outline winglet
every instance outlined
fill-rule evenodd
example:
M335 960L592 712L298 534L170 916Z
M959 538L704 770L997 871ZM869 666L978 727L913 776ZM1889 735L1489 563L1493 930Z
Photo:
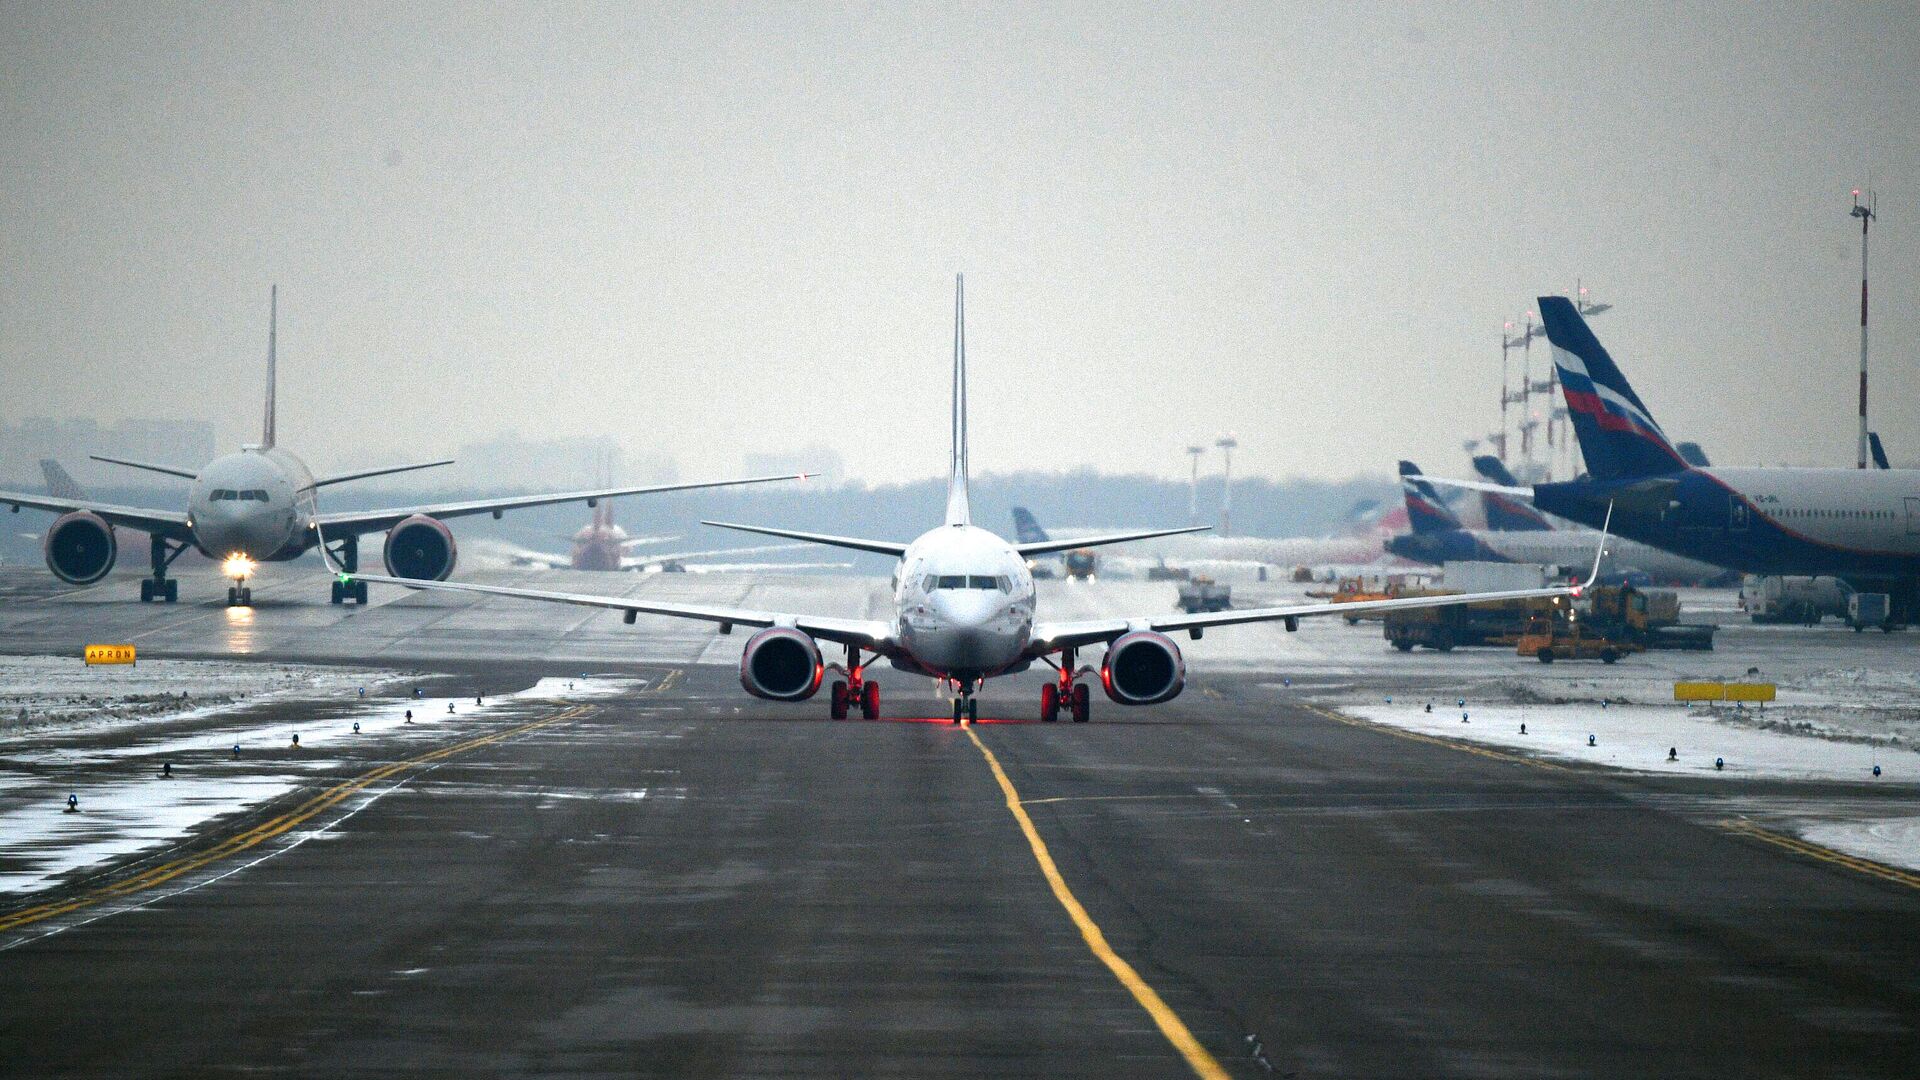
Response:
M270 324L262 447L269 449L275 447L276 381L277 353L277 283L270 287Z
M1609 537L1611 517L1614 509L1613 502L1610 500L1597 543L1597 548L1593 566L1586 581L1573 587L1572 595L1577 598L1587 589L1593 586L1597 580L1606 551L1606 543Z
M948 500L945 520L948 525L970 525L970 510L968 488L968 459L964 305L964 274L957 274L954 340L954 363L952 381L952 453Z

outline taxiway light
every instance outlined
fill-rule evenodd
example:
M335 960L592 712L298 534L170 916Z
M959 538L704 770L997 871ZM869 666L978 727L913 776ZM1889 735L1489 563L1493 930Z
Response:
M1717 772L1724 769L1724 757L1716 757L1715 762L1715 768Z

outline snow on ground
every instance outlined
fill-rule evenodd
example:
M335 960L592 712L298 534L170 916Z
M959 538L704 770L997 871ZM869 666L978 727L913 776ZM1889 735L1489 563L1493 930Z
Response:
M432 739L450 720L471 721L476 714L531 702L602 697L623 693L646 680L584 675L578 678L547 678L519 693L483 698L359 698L358 684L333 686L329 692L275 691L275 698L349 703L342 713L306 723L296 721L248 722L182 735L157 732L130 745L37 747L7 755L6 764L32 768L34 775L0 773L0 896L38 892L69 873L179 839L215 817L243 811L291 790L307 777L341 765L327 750L382 736L417 741ZM81 799L78 814L61 812L70 791ZM160 778L161 765L174 763L174 776ZM292 735L300 735L299 752L293 752Z
M1742 711L1635 705L1488 705L1422 698L1397 698L1392 705L1347 706L1344 711L1377 723L1554 758L1644 772L1817 780L1871 781L1873 764L1882 766L1882 783L1913 785L1920 781L1920 754L1907 747L1832 740L1750 726ZM1429 700L1434 702L1432 714L1424 711ZM1724 768L1715 769L1715 759L1724 760Z
M87 666L78 656L0 656L0 739L25 734L82 733L132 721L177 720L283 696L328 693L362 687L373 689L406 676L394 671L363 671L334 667L180 660L144 660L134 665Z

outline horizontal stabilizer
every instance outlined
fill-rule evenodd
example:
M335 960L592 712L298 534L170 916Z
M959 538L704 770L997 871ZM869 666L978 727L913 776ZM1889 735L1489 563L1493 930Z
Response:
M908 544L866 539L713 521L703 521L702 524L714 527L804 541L819 544L887 555L897 558L903 556Z
M453 464L452 458L436 461L378 468L347 473L331 475L314 481L314 487L320 487L378 476L438 467Z
M185 478L190 480L197 478L197 471L170 466L121 459L99 455L88 455L91 460Z
M1116 544L1158 537L1206 531L1210 526L1192 526L1186 527L1077 537L1070 539L1055 539L1014 545L1017 552L1023 556L1030 556Z

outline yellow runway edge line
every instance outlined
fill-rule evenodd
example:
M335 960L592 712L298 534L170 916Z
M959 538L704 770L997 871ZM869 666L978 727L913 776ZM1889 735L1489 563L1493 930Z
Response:
M1791 852L1914 889L1920 889L1920 875L1875 861L1853 856L1813 843L1770 830L1744 820L1730 819L1720 822L1721 827L1735 834L1749 837Z
M1022 830L1055 897L1081 933L1088 947L1149 1015L1165 1038L1176 1048L1196 1075L1206 1080L1227 1080L1229 1072L1198 1042L1180 1018L1130 964L1109 946L1101 929L1069 889L1023 804L1018 792L997 759L971 727L966 728L968 736L983 755L1001 789L1008 807Z
M1785 850L1886 881L1920 890L1920 874L1842 852L1767 829L1740 819L1727 819L1718 824L1727 831L1746 836ZM1562 766L1521 755L1505 753L1453 740L1374 723L1315 706L1306 706L1310 711L1350 726L1363 727L1398 737L1445 747L1494 759L1550 771L1571 771Z
M591 710L588 706L576 706L549 717L465 741L406 760L390 763L327 789L291 811L271 819L199 853L177 859L67 899L36 905L0 916L1 933L141 892L249 849L294 828L367 787L389 777L522 734L578 718ZM662 680L662 688L675 672Z

